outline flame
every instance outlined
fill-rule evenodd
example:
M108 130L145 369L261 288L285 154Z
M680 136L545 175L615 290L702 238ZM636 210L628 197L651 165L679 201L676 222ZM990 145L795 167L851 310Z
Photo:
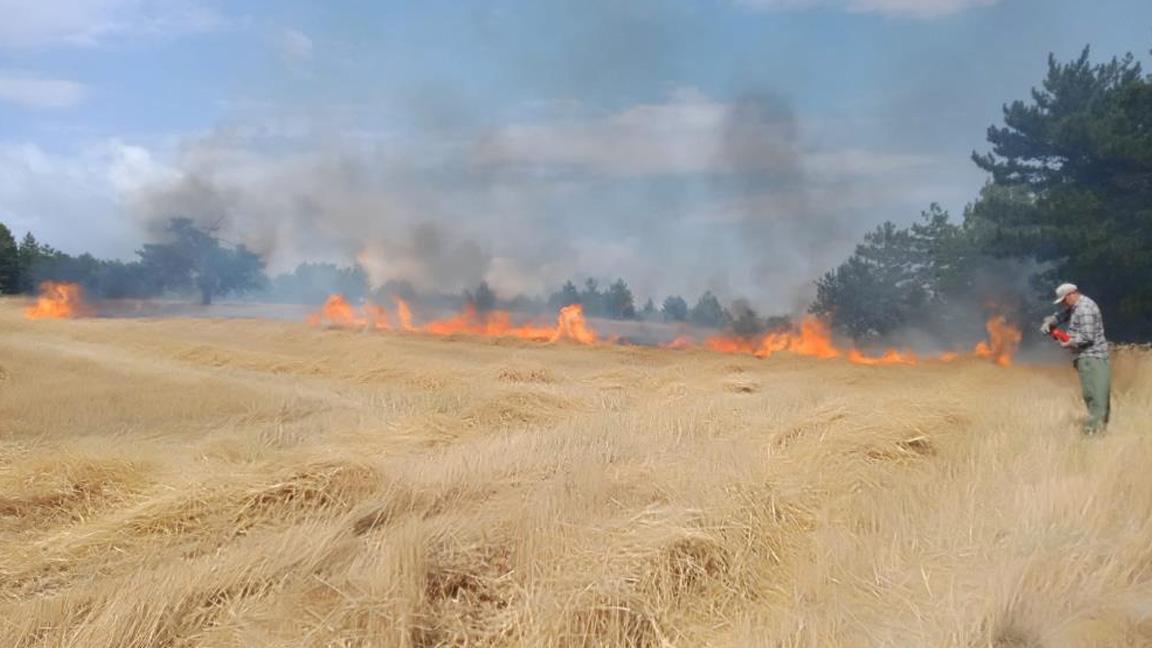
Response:
M950 351L923 357L909 350L889 348L880 356L870 356L855 348L842 349L836 346L826 321L809 315L792 329L770 332L758 339L753 339L725 336L714 336L705 340L705 345L711 350L722 353L748 354L763 358L781 352L824 359L843 357L851 363L865 365L915 365L922 361L950 362L962 357L960 353ZM986 325L988 340L977 344L970 355L992 360L1001 366L1010 366L1022 336L1018 328L1011 325L1004 316L994 316ZM684 338L678 338L667 346L674 348L687 348L692 342Z
M1016 327L1010 324L1004 316L1000 315L991 317L986 323L986 329L989 340L978 343L972 353L978 357L991 359L1000 366L1010 366L1022 337L1021 331Z
M398 298L394 299L396 305L398 318L400 322L402 329L406 331L414 331L415 329L412 323L412 315L411 310L408 304L405 300Z
M907 351L903 352L889 348L881 357L871 357L865 356L859 351L855 349L850 349L847 355L850 362L857 364L872 365L891 365L895 364L904 365L915 365L918 361L916 354Z
M363 328L367 323L366 319L358 315L343 295L333 294L328 297L321 309L308 318L309 326L320 326L326 323L330 326L338 328Z
M556 330L553 340L562 339L569 339L584 344L593 344L597 342L597 334L589 328L584 317L582 305L578 304L572 304L561 308L557 321Z
M372 303L366 303L364 307L367 317L370 326L376 330L391 330L391 319L388 313L384 308Z
M744 354L764 358L781 353L824 359L842 358L851 363L871 366L894 365L915 365L924 361L951 362L961 357L960 353L950 351L931 356L921 356L907 349L888 348L880 355L867 355L858 348L837 346L827 321L810 315L790 328L772 331L756 338L719 335L705 338L702 345L717 353ZM571 304L560 309L554 324L534 322L514 324L510 313L498 310L480 313L470 304L456 314L416 325L410 305L402 298L394 298L396 319L401 330L440 336L467 335L490 337L508 337L540 342L568 340L587 345L618 342L616 338L603 338L586 321L581 304ZM385 307L370 303L364 304L362 316L340 295L331 295L319 311L309 317L309 323L316 327L326 322L333 327L393 330L393 318ZM969 355L993 360L999 366L1009 366L1021 339L1021 332L1002 316L994 316L986 325L988 339L977 344ZM681 336L665 344L663 348L682 349L693 348L697 344L691 337Z
M841 353L833 346L829 328L826 322L815 317L810 316L801 321L800 339L790 338L776 341L773 345L773 351L786 349L798 354L812 356L825 359L837 357Z
M93 312L84 300L82 287L78 284L47 281L40 284L40 293L34 304L25 307L25 316L30 319L63 319L92 316Z
M581 305L575 304L562 308L554 325L527 323L514 326L510 313L503 311L477 312L471 304L452 316L415 325L411 308L405 300L395 297L396 316L402 330L444 336L459 334L492 337L510 337L543 342L553 342L564 339L572 340L583 344L595 344L599 339L584 318ZM359 315L343 295L335 294L330 296L319 310L308 317L308 323L312 326L327 325L338 328L359 328L370 327L377 330L392 330L392 319L386 307L371 303L364 304L364 316Z
M761 358L768 357L778 352L786 351L799 355L826 359L838 357L842 354L835 346L832 340L830 331L826 322L810 315L803 319L797 329L769 332L758 340L747 338L724 336L714 336L706 339L705 344L712 350L723 353L741 353L754 355Z

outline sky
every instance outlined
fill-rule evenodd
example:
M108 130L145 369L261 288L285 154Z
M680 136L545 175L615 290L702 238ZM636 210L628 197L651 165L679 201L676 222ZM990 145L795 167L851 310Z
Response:
M377 283L403 278L429 290L461 290L486 279L501 293L545 294L567 278L627 279L640 298L713 290L726 299L746 296L768 313L796 311L811 297L815 278L844 259L863 233L886 219L905 225L935 201L959 217L986 180L969 158L1008 101L1025 98L1044 76L1049 52L1066 61L1090 44L1096 61L1130 52L1146 62L1152 45L1152 4L1144 0L691 0L357 1L318 3L291 0L0 0L0 222L65 251L128 259L174 215L219 226L222 238L260 250L276 273L305 260L360 263Z

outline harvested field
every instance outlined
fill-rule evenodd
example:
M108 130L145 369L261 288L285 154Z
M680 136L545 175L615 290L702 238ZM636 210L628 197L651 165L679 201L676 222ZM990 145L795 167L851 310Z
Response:
M1082 407L1073 369L1061 364L1002 367L973 358L914 366L867 366L780 354L764 360L696 351L309 329L300 322L247 319L94 319L26 321L17 301L0 301L0 645L16 647L503 646L866 646L1049 647L1152 646L1152 351L1124 351L1114 362L1113 426L1105 437L1085 440L1076 431Z

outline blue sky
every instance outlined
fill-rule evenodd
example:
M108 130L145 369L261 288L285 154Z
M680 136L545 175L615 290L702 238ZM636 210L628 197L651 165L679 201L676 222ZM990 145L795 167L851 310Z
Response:
M307 258L363 263L375 279L414 278L432 288L455 289L485 277L504 291L542 292L568 276L626 277L643 296L714 289L728 296L749 295L771 311L792 310L810 294L813 279L848 252L861 232L886 219L909 223L932 200L959 214L985 180L967 159L1005 102L1022 97L1041 80L1049 51L1066 61L1090 43L1097 59L1131 51L1145 61L1152 44L1152 3L1134 0L636 0L306 3L289 1L103 0L0 2L0 221L66 250L127 258L162 219L179 213L226 222L227 235L265 251L275 271Z

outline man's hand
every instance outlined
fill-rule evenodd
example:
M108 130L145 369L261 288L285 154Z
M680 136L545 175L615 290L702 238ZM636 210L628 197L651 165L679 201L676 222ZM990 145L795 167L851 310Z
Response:
M1049 334L1055 325L1057 321L1056 317L1051 315L1044 318L1043 322L1040 328L1041 333L1045 335Z
M1072 348L1076 346L1076 344L1073 340L1069 339L1069 340L1061 342L1060 343L1061 346L1065 348Z

